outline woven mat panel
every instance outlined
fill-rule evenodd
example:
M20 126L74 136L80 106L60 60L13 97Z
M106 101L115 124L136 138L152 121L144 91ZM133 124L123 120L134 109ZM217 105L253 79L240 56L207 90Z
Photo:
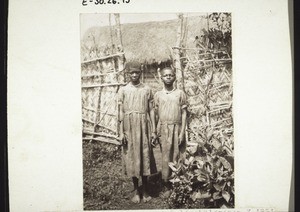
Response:
M213 112L209 112L208 114L209 122L212 126L213 125L216 123L221 122L225 120L227 121L230 120L232 121L232 112L231 108L226 108L228 109L221 109Z
M89 86L105 84L116 83L121 82L119 81L124 81L124 76L123 76L117 72L116 72L114 58L110 58L102 61L93 61L88 63L82 64L81 68L82 80L82 86Z
M211 109L215 109L212 107L217 107L219 103L220 106L227 103L228 106L231 103L232 99L232 92L230 88L230 85L226 85L221 88L218 88L214 89L214 88L209 90L208 95L207 102Z
M99 110L99 115L97 123L96 132L100 132L109 134L110 135L116 135L117 133L118 125L117 127L118 113L117 98L118 86L106 86L108 87L103 87L101 91L100 102L98 110Z
M221 140L219 135L221 131L233 131L232 111L231 107L232 103L232 73L231 62L224 64L221 62L217 63L211 62L203 62L203 60L209 60L211 61L214 56L213 54L203 55L199 55L200 52L194 50L186 51L187 57L183 63L185 64L183 72L184 80L184 88L187 95L187 100L189 104L188 109L189 114L187 127L188 131L187 135L190 142L198 142L202 140L205 140L208 133L207 130L213 129L213 133L217 136L211 141L216 145L220 145ZM229 140L233 138L227 136Z
M89 131L93 132L94 130L94 124L85 120L82 120L82 124L84 132L85 131Z
M82 88L82 113L83 125L83 129L86 130L93 131L93 127L96 120L96 114L99 96L99 88Z
M193 116L197 116L197 117L202 115L205 114L206 110L204 103L205 99L204 100L205 96L203 93L199 93L201 94L193 96L188 96L188 110Z
M101 76L97 76L102 73L101 72L99 68L99 62L95 61L92 62L84 64L81 65L82 85L83 86L89 86L97 84L101 84L102 78L101 80Z
M226 69L226 67L224 66L220 68L215 70L213 74L212 82L213 84L224 83L230 83L232 80L232 71L230 69Z
M206 116L204 115L197 117L190 117L188 120L188 140L191 142L197 142L203 140L203 138L205 133L204 131L207 125L206 122Z

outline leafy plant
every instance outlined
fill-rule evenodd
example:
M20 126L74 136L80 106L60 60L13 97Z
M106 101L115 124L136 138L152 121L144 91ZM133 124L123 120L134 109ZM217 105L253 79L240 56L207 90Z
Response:
M205 207L212 207L216 208L225 207L234 207L234 177L233 154L233 150L229 146L230 144L225 141L224 143L219 142L221 137L220 132L212 133L211 129L206 131L207 133L206 142L200 141L198 144L188 147L187 152L188 153L186 158L178 161L178 163L170 163L169 165L172 170L172 174L170 182L172 183L173 187L172 193L169 202L170 206L175 208L184 207L191 207L192 205L197 203ZM222 138L225 137L223 131Z

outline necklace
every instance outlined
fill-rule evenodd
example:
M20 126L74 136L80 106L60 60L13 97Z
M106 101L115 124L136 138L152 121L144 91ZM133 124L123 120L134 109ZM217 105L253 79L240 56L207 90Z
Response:
M170 91L169 91L164 88L165 93L168 94L169 94L176 90L176 87L175 87Z

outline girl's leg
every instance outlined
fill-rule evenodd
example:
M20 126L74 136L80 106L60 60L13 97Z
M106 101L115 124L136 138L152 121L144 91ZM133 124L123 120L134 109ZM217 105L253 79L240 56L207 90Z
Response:
M134 188L134 194L131 200L131 201L135 203L139 203L140 201L140 196L138 190L138 178L136 177L132 177L133 184Z
M168 198L171 194L171 192L172 186L170 182L166 180L163 180L162 183L163 187L162 192L160 196L163 198Z
M134 190L138 190L138 178L136 177L132 177L133 184L134 188Z
M148 185L148 176L142 176L142 181L143 197L143 202L147 202L151 200L151 195L150 197L147 191Z

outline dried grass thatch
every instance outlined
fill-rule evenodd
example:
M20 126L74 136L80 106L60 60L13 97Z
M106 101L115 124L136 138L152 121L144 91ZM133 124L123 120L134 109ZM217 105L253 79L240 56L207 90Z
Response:
M121 26L123 49L124 49L127 61L137 61L149 64L157 62L164 62L170 60L170 52L169 47L176 45L176 35L179 24L180 26L179 20L172 20L157 22L136 23L126 24L122 24ZM109 45L111 45L110 30L109 25L104 27L94 27L89 29L85 34L82 41L82 45L89 45L93 44L99 47ZM188 17L188 25L187 46L191 47L195 47L194 39L195 41L195 36L201 34L201 30L207 28L207 21L204 17L196 16ZM92 33L94 37L90 36Z

